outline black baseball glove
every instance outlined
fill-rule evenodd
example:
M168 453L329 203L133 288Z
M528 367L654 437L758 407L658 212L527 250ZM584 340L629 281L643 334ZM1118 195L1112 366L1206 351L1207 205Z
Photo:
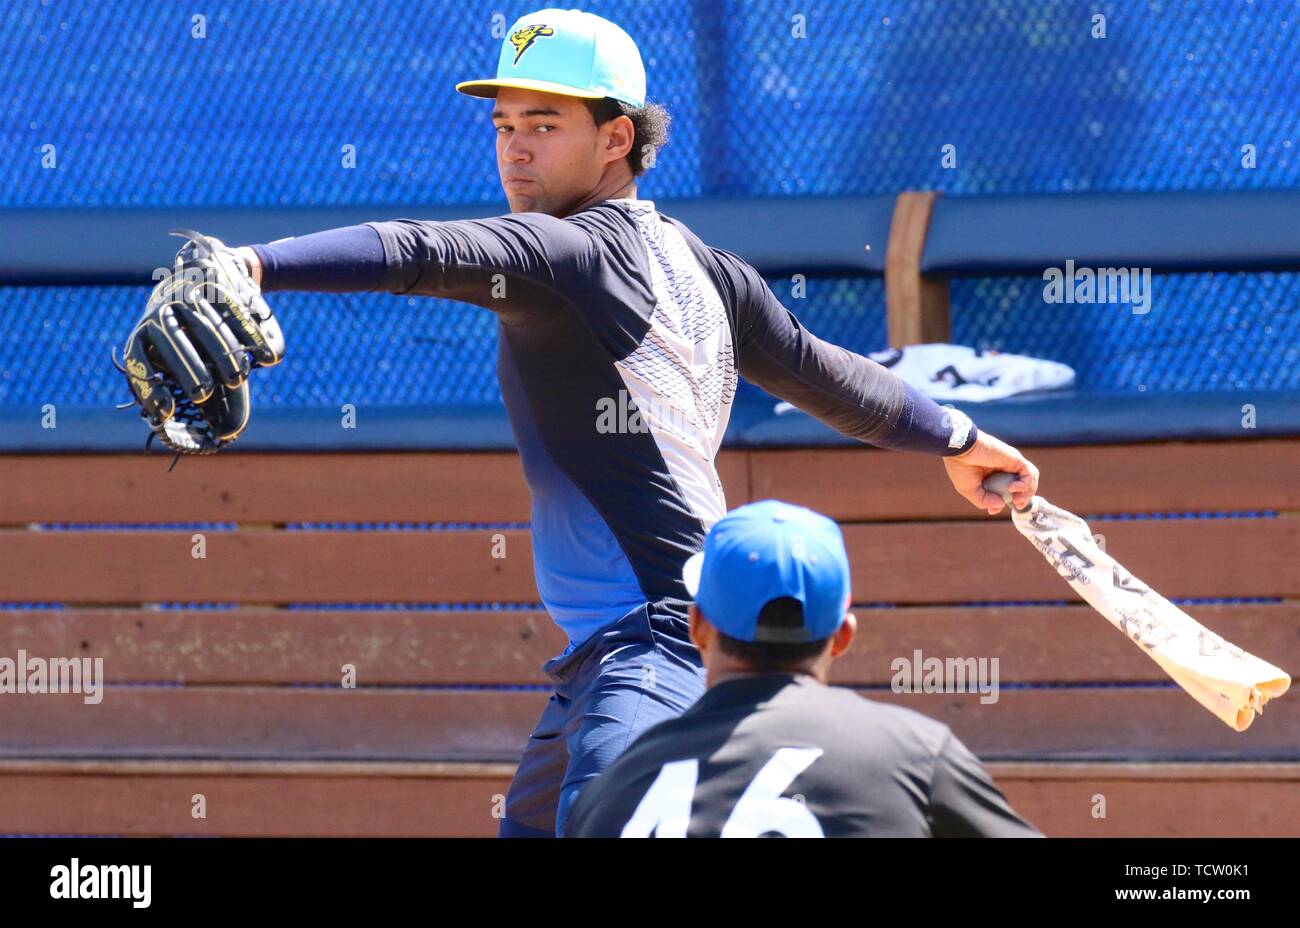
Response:
M172 234L187 238L168 274L154 288L144 313L128 337L123 352L123 364L113 363L125 374L135 400L123 406L141 405L141 415L153 430L146 447L154 437L179 454L210 454L233 442L246 427L250 410L248 379L251 368L274 366L284 357L284 340L278 321L248 273L244 261L218 239L186 230L174 230Z

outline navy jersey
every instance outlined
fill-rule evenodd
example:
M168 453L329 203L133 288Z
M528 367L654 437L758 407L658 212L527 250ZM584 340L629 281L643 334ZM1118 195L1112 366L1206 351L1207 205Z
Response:
M499 317L498 378L532 497L531 522L537 587L544 606L575 644L645 603L684 624L688 596L681 580L681 566L728 507L715 465L740 375L845 434L874 444L949 455L969 447L976 437L968 419L948 414L875 362L812 336L777 300L756 270L734 254L706 246L682 224L658 212L651 200L611 199L562 219L539 213L445 222L400 219L353 228L377 232L383 256L350 266L327 247L310 259L311 239L327 245L333 232L300 238L297 258L287 261L285 246L257 246L264 265L264 289L382 290L447 298L484 306Z
M681 716L652 726L579 794L567 820L567 835L586 837L1042 837L1039 832L1015 813L976 757L944 725L906 708L866 700L846 689L825 686L807 675L778 673L738 678L713 687Z

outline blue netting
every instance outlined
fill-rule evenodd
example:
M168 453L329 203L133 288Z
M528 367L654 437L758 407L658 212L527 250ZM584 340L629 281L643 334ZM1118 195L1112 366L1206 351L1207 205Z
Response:
M924 188L964 194L1003 194L1036 192L1294 187L1298 181L1296 100L1300 95L1300 6L1292 2L1227 3L1216 0L1141 3L1029 2L1022 0L923 0L919 2L782 2L778 0L729 0L722 50L726 57L725 91L743 112L718 141L736 169L714 175L710 193L872 193ZM792 16L805 13L807 39L791 39ZM1241 146L1256 145L1257 168L1241 168ZM1091 15L1106 15L1106 38L1091 37ZM944 168L940 158L944 145L955 146L956 168Z
M258 403L294 405L389 404L491 404L500 401L495 375L496 317L481 308L449 301L370 294L347 295L296 293L272 295L291 349L285 364L258 373ZM148 298L149 288L0 288L0 404L102 405L130 399L123 378L109 364L109 350L117 350ZM33 332L49 342L39 370L30 361Z
M1033 278L971 278L952 281L952 328L956 342L1060 360L1077 368L1080 388L1105 391L1163 392L1300 389L1300 274L1204 274L1153 277L1151 310L1141 316L1120 305L1045 304L1041 280ZM285 364L258 374L257 403L290 405L407 404L495 405L500 399L495 376L496 318L478 307L439 300L388 295L273 294L293 354ZM0 404L106 405L128 399L125 383L107 361L147 299L147 288L0 288ZM795 297L790 279L769 280L775 294L819 336L862 354L885 346L883 282L868 278L807 279L803 297ZM29 362L32 332L54 337L39 369Z
M0 205L244 205L503 201L495 168L489 104L454 92L455 82L492 74L501 40L493 32L497 4L464 0L300 0L274 3L220 0L195 6L149 0L26 0L0 5ZM701 126L694 94L695 52L688 37L693 13L690 3L621 1L587 5L627 24L643 45L647 68L656 78L650 95L681 116L672 144L675 157L654 170L646 188L660 196L698 193L696 141ZM206 38L192 38L194 14L206 15ZM56 169L41 168L45 144L55 145ZM344 145L355 146L356 168L343 168Z
M291 354L283 365L257 373L257 403L290 405L393 404L493 405L501 400L496 379L496 316L478 307L441 300L369 294L351 295L276 293L271 298L283 323ZM109 364L109 351L119 346L147 299L148 288L0 288L0 404L106 405L130 398L123 379ZM854 350L871 351L884 346L883 285L878 279L810 279L803 297L793 299L790 279L771 281L775 292L799 315L814 320L827 336ZM49 339L50 353L38 369L30 363L30 340L34 331Z
M1294 389L1300 387L1300 275L1200 273L1152 277L1151 309L1144 314L1134 314L1126 305L1045 303L1041 278L980 278L952 280L952 339L958 343L1044 357L1067 363L1076 369L1080 389L1146 392Z
M677 115L673 140L643 187L646 197L888 193L927 186L958 194L1296 187L1296 102L1300 97L1300 2L1034 3L1003 0L808 0L594 0L582 6L620 22L641 43L652 96ZM495 4L476 0L214 0L198 9L154 0L17 0L0 5L0 206L375 204L379 215L410 202L500 202L486 104L454 93L454 81L491 72L501 31ZM1033 277L953 281L954 341L1061 360L1076 367L1083 389L1154 391L1300 387L1300 291L1295 274L1198 274L1156 278L1153 310L1142 317L1120 307L1046 304ZM258 404L423 403L496 404L494 317L472 306L389 297L276 294L291 344L291 362L259 376ZM126 395L105 359L142 308L146 290L134 288L0 289L0 404L108 404ZM884 346L883 290L878 279L809 280L806 299L791 298L790 281L771 281L775 291L818 335L864 353ZM27 353L33 331L51 341L38 370ZM1239 165L1245 143L1258 148L1258 168ZM56 145L57 169L40 167L44 144ZM1107 37L1092 38L1092 15L1107 15ZM941 167L941 147L956 145L957 168ZM357 146L356 169L340 165L344 144ZM192 38L193 14L205 14L207 38ZM401 325L374 324L399 313Z
M1300 96L1300 4L1293 2L1028 2L1024 0L805 0L591 0L581 6L620 22L637 39L646 60L651 97L677 114L675 138L646 183L651 196L814 193L863 194L929 186L955 193L1295 187L1295 102ZM492 0L214 0L196 7L150 0L9 0L0 10L0 205L500 202L486 104L454 93L454 82L490 73L498 45ZM1241 168L1241 146L1257 146L1258 167ZM42 145L56 145L57 169L41 168ZM1092 38L1091 15L1108 16L1106 38ZM342 145L356 145L356 169L342 168ZM195 13L206 15L206 38L191 37ZM956 146L956 169L940 165L944 145Z

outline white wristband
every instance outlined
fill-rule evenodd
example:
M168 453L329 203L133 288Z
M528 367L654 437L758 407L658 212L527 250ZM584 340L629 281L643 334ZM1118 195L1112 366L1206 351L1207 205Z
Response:
M969 438L973 425L972 420L962 411L950 405L945 404L943 408L949 410L949 418L951 425L951 430L948 442L948 447L955 450L963 448Z

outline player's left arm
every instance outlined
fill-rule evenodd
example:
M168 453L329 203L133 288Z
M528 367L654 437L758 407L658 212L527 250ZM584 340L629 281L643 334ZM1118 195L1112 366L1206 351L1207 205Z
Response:
M1009 487L1017 505L1026 505L1037 490L1038 470L1015 448L976 427L965 414L954 408L939 405L877 362L816 337L780 303L757 271L735 255L714 249L723 269L723 279L737 308L737 356L742 377L798 407L843 434L883 448L942 455L948 475L958 493L978 507L995 514L1005 506L1001 498L982 488L984 476L999 469L1018 475Z
M979 759L949 731L935 759L935 768L930 786L928 816L933 837L1044 837L1040 831L1014 811Z
M502 313L511 307L515 284L563 293L590 274L598 255L591 234L579 224L534 212L473 220L435 221L400 219L340 228L237 250L264 291L383 292L426 295L473 303Z

